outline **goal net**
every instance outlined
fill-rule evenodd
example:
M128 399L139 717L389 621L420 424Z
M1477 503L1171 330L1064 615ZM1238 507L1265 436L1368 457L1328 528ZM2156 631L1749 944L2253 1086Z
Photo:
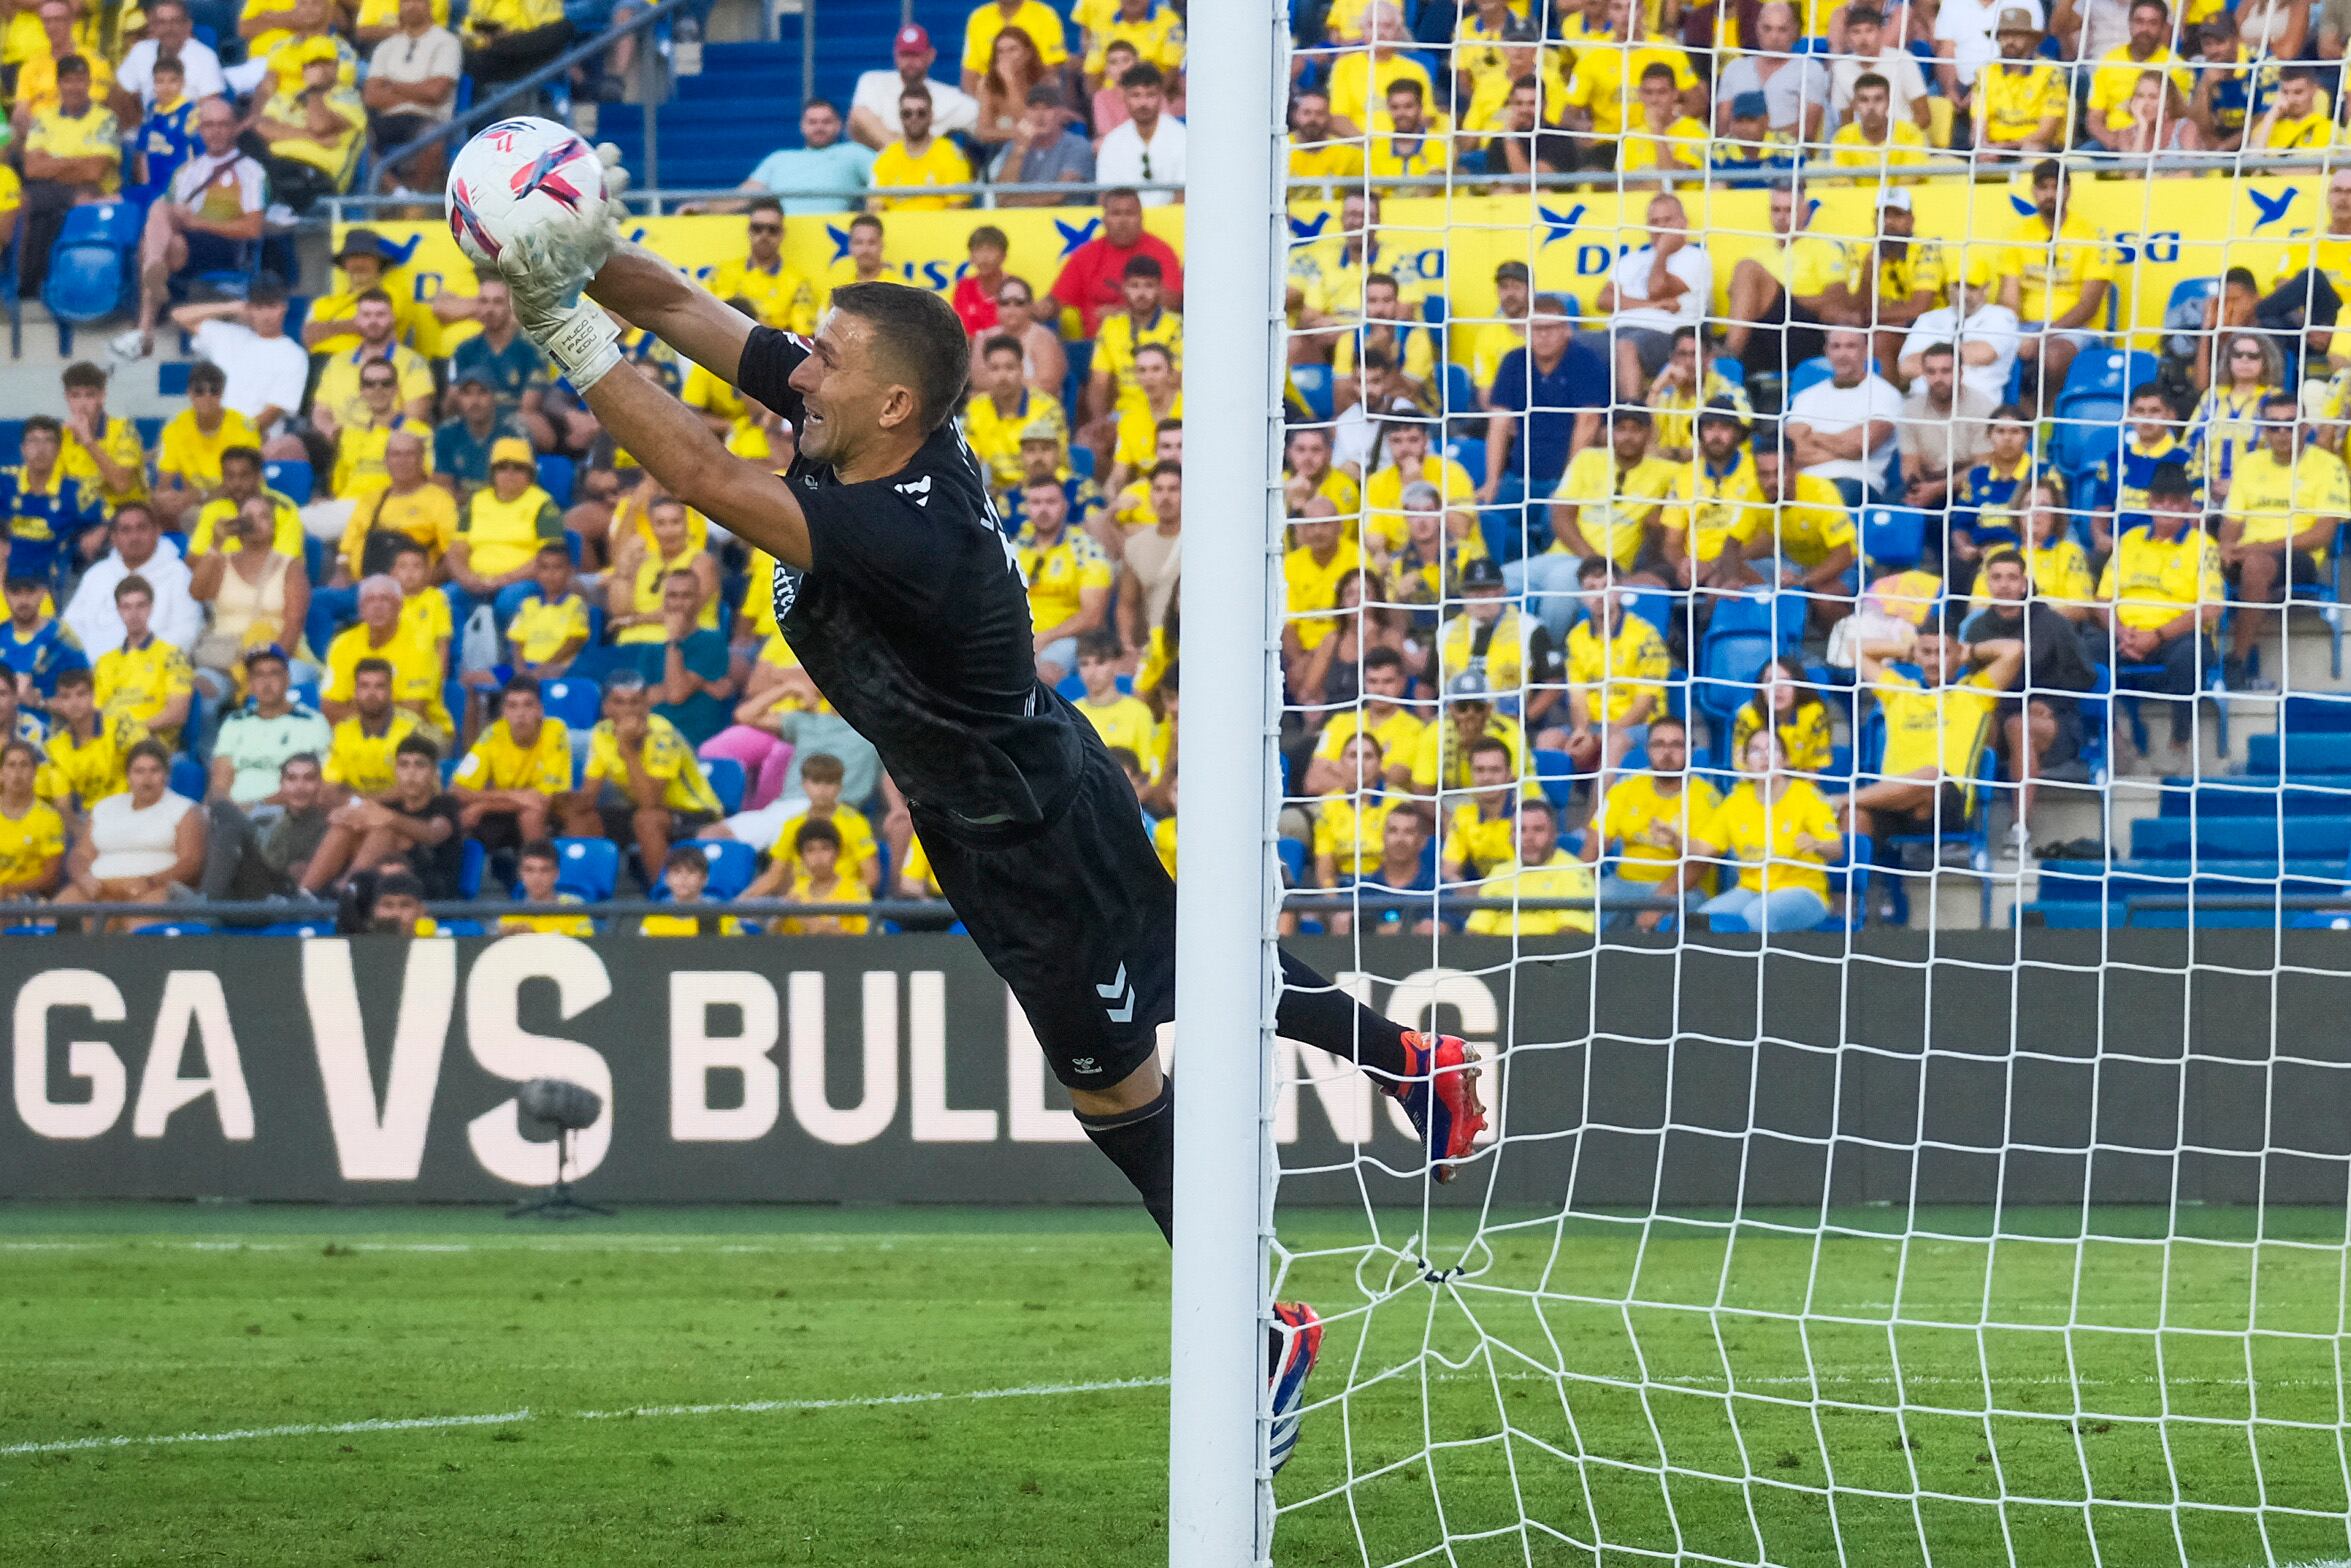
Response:
M1973 109L1908 45L1934 28L1901 10L1872 33L1860 7L1697 13L1655 4L1398 10L1375 0L1312 19L1291 75L1281 364L1288 423L1265 554L1280 622L1280 788L1263 829L1284 886L1274 926L1379 1011L1473 1041L1494 1127L1452 1185L1430 1186L1401 1117L1341 1063L1270 1040L1271 1299L1310 1301L1329 1327L1297 1454L1264 1496L1262 1548L1295 1563L2254 1564L2351 1559L2344 1367L2351 1204L2351 959L2327 899L2351 909L2351 736L2334 605L2345 387L2327 340L2351 235L2330 154L2301 154L2343 123L2337 86L2162 18L2172 66L2123 69L2123 9L2046 50L2041 7L2019 7L2028 47L1961 43ZM2053 198L2039 109L2064 151Z

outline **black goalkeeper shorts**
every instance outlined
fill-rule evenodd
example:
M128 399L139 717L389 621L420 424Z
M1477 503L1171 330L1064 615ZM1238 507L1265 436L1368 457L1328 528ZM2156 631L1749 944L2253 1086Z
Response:
M1155 1050L1157 1029L1174 1016L1176 889L1157 857L1131 786L1107 753L1089 745L1084 771L1067 807L1048 824L1002 842L972 843L915 805L910 809L942 891L990 965L1017 998L1057 1078L1070 1089L1106 1089L1130 1075Z

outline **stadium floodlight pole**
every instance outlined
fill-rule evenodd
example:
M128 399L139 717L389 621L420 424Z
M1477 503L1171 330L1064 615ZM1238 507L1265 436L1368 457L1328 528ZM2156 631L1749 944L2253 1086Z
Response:
M1266 1472L1265 1250L1272 1182L1265 1117L1271 1020L1271 630L1269 555L1277 546L1273 457L1279 438L1277 235L1287 220L1274 152L1289 6L1260 0L1194 0L1190 37L1216 41L1191 60L1185 263L1189 450L1212 455L1187 478L1185 573L1201 591L1186 597L1185 827L1179 841L1175 1181L1169 1539L1171 1568L1237 1568L1266 1560L1271 1514Z

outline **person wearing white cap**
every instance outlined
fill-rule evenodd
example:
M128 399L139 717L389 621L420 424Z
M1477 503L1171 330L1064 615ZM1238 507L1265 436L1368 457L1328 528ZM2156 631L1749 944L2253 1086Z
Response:
M862 72L854 87L848 124L853 141L876 152L904 134L899 107L900 93L916 84L927 87L931 96L933 134L946 136L975 128L979 118L979 103L958 85L928 77L937 55L925 27L910 23L899 30L893 41L894 69Z
M1859 263L1855 284L1874 329L1871 352L1880 365L1892 364L1906 329L1919 317L1938 304L1950 286L1955 269L1942 243L1917 237L1912 193L1901 188L1882 191L1877 205L1879 237L1872 246L1854 248Z

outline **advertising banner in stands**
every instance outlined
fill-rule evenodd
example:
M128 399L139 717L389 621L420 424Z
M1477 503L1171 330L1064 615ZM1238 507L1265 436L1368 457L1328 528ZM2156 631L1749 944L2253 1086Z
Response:
M1496 266L1503 261L1531 263L1537 288L1571 295L1587 313L1620 251L1645 244L1646 190L1563 191L1532 196L1479 194L1468 179L1454 196L1396 196L1384 201L1372 268L1397 274L1407 303L1442 294L1451 320L1469 323L1494 316ZM2152 349L2175 285L2242 265L2267 282L2327 223L2324 176L2165 178L2154 201L2143 179L2079 179L2071 187L2066 220L2082 219L2105 241L2117 306L2103 329L2136 328L2135 346ZM968 235L977 224L995 225L1010 240L1006 268L1044 295L1077 247L1101 232L1098 208L1075 206L887 213L883 276L945 292L967 265ZM1914 244L1947 279L1969 267L1995 290L2024 266L2009 253L2020 222L2034 210L2027 185L1925 175L1910 187L1921 237ZM387 278L423 353L444 355L476 327L438 323L425 306L443 290L474 293L474 273L444 223L369 223L408 259ZM1704 235L1717 284L1711 314L1725 317L1734 263L1749 256L1768 262L1775 247L1764 189L1684 192L1692 231ZM631 235L701 277L746 254L743 218L705 215L640 219ZM822 294L854 277L848 257L849 214L789 218L783 260ZM1876 234L1877 177L1841 184L1830 170L1806 186L1817 201L1811 231L1866 245ZM1301 193L1290 209L1293 278L1308 287L1335 270L1340 220L1338 201ZM1146 208L1145 226L1181 252L1184 207ZM1470 365L1480 333L1475 329L1448 334L1451 358ZM1325 300L1334 315L1356 307Z
M0 1108L0 1197L219 1197L340 1202L510 1200L555 1178L555 1145L518 1113L518 1085L548 1075L593 1089L603 1112L576 1140L582 1195L616 1201L1127 1202L1123 1178L1083 1140L1007 992L961 938L645 941L528 934L493 940L40 939L0 943L0 1006L9 1020L9 1093ZM1682 1209L1851 1202L2343 1202L2351 1143L2351 968L2329 933L2219 932L2172 932L2030 932L2014 933L1874 934L1848 958L1836 944L1573 947L1536 955L1497 938L1448 942L1445 968L1416 968L1426 949L1406 938L1302 943L1302 954L1392 1017L1517 1046L1484 1093L1510 1137L1444 1192L1446 1202ZM1285 1200L1415 1204L1414 1149L1399 1115L1351 1068L1285 1043L1277 1053L1274 1128L1285 1155Z

